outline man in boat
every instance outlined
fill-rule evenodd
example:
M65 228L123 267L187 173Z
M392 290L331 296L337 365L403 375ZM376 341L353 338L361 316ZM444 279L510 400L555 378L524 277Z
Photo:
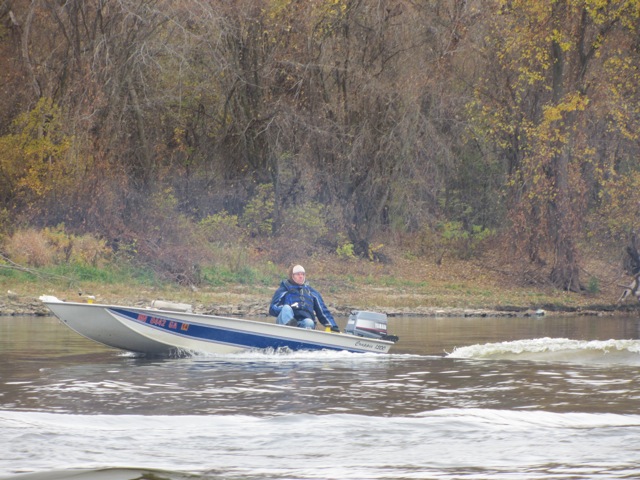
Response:
M333 317L326 306L319 292L310 286L306 281L306 271L300 264L289 267L288 279L282 281L272 299L269 310L269 314L277 317L276 323L284 325L295 326L310 329L314 329L316 325L316 317L324 327L328 327L336 333L340 331Z

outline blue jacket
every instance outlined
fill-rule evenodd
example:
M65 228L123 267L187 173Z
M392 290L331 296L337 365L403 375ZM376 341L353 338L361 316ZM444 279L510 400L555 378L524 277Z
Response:
M296 319L310 318L315 322L317 317L320 322L325 326L338 326L325 304L319 292L307 284L299 285L294 283L289 280L283 280L272 298L268 313L273 316L278 316L284 304L293 306L297 302L298 306L293 308Z

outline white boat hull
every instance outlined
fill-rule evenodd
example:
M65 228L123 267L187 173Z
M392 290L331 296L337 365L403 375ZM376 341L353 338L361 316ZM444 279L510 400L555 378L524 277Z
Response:
M64 302L52 297L41 297L42 302L67 326L84 337L110 347L146 355L177 356L193 353L231 353L252 349L331 350L342 350L357 352L387 353L394 343L390 341L360 337L354 335L313 330L242 319L125 306Z

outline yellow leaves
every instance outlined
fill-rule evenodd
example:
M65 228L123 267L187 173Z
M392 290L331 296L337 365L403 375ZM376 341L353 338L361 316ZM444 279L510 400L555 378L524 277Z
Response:
M188 153L190 149L186 142L186 129L183 127L175 127L173 134L173 141L177 146L177 150L184 153Z
M619 174L611 170L601 180L601 188L599 195L601 204L597 213L600 222L604 222L607 231L611 234L622 237L631 232L637 230L637 220L640 213L640 172L636 171Z
M0 137L0 170L3 174L3 178L14 179L20 175L21 171L26 167L22 159L23 157L19 147L19 143L15 137L11 135Z
M548 38L549 42L553 42L557 44L564 52L571 50L574 46L573 42L563 33L556 29L553 29L552 33Z
M637 29L637 21L640 17L640 3L636 0L625 0L612 2L611 0L583 0L579 1L573 0L577 3L583 4L585 9L594 23L601 25L605 23L614 21L619 22L627 28L634 30Z
M556 155L568 143L569 139L573 134L574 125L568 125L566 119L569 114L576 112L585 110L589 102L587 97L576 92L568 95L560 102L556 104L549 104L543 107L543 111L542 120L536 129L535 136L542 145L546 145L546 149L550 155Z
M63 133L60 108L50 99L42 98L32 110L19 116L13 124L13 133L0 138L0 168L11 184L20 189L26 197L32 200L43 197L60 183L66 181L65 176L67 166L65 161L72 144L72 138Z
M604 93L603 109L607 114L610 121L609 131L616 131L628 140L637 141L640 136L640 103L632 100L640 95L640 73L636 62L630 53L619 49L614 56L604 63L605 74L599 87Z
M335 27L344 17L347 13L349 5L349 0L323 0L316 2L312 10L316 29L321 35L326 35L335 29Z
M577 92L573 92L565 97L562 102L554 105L548 105L544 107L543 117L545 122L549 123L559 121L569 112L584 111L590 100L585 96L580 94Z
M538 84L544 81L545 77L541 71L533 69L528 66L521 66L518 70L520 79L522 83L526 85L531 86Z
M500 15L495 15L485 43L485 53L492 62L493 75L480 80L470 114L479 133L483 134L512 167L507 185L513 207L510 213L515 226L543 236L545 218L552 224L556 209L562 209L567 220L566 229L590 207L595 213L593 223L607 224L608 232L619 233L635 228L640 214L640 169L634 156L640 133L640 77L637 53L633 48L639 35L640 4L639 0L496 0L496 7ZM601 208L594 196L600 192Z
M271 37L271 42L276 42L276 38L273 31L271 31L274 27L278 30L286 32L290 32L293 28L291 24L292 19L290 15L291 11L295 8L293 0L273 0L268 3L268 8L266 14L268 21L271 22L263 32L264 37Z
M330 14L335 16L340 15L345 13L347 9L348 0L327 0L322 6L326 12Z
M562 110L554 105L544 107L544 112L543 116L546 122L552 122L559 121L562 117Z
M267 14L270 19L274 20L278 18L282 15L286 13L291 7L291 0L273 0L268 3L268 7Z

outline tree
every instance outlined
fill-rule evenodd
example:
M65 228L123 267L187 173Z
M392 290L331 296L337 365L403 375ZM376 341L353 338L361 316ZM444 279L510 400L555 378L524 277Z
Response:
M42 98L32 111L19 116L13 123L12 132L0 138L0 176L3 180L0 190L0 199L3 205L14 211L27 211L31 219L35 218L62 221L56 214L55 205L59 203L59 198L68 193L72 184L70 177L73 166L69 159L69 151L73 140L65 134L62 126L63 120L59 107L49 99Z
M482 132L500 148L511 178L509 197L512 222L518 243L524 247L532 260L541 262L548 251L551 258L550 281L559 288L575 291L581 290L579 261L576 243L583 229L590 188L590 173L603 167L596 154L598 146L590 134L608 123L607 118L614 111L620 112L624 104L610 105L606 97L616 89L615 84L602 79L603 71L613 68L610 60L637 41L639 7L636 1L548 0L536 2L517 0L495 2L496 9L490 29L489 41L485 46L489 68L478 89L476 117L483 126ZM619 69L615 77L623 74Z
M293 27L288 50L292 57L281 60L280 78L287 79L288 101L279 100L280 107L290 106L289 131L297 131L298 137L290 143L292 154L282 159L299 158L314 180L316 185L307 185L307 192L339 212L342 220L339 227L347 232L356 254L371 256L370 242L385 229L417 230L435 217L445 169L456 157L450 136L461 131L463 123L455 120L457 111L464 105L464 82L446 80L446 73L456 57L467 26L472 23L473 11L462 1L447 2L446 6L435 4L416 4L387 1L374 3L344 0L311 2L304 13L305 23L284 23ZM290 192L280 175L280 187L275 191ZM310 176L295 175L296 182Z

